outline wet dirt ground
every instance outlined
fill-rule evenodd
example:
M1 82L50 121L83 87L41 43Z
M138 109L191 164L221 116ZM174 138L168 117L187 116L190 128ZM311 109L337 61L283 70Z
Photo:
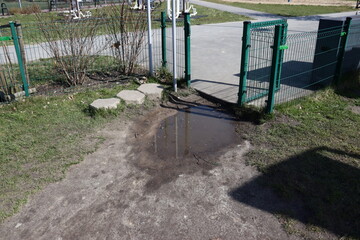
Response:
M293 239L297 237L287 235L278 219L272 214L239 202L228 194L233 190L259 176L257 171L244 163L244 156L251 147L250 143L242 138L242 133L235 133L235 127L242 125L244 130L251 128L251 124L238 121L217 106L200 99L187 100L175 103L170 103L154 109L134 121L115 120L96 134L106 139L97 151L89 155L79 164L70 168L64 180L50 185L32 197L19 213L8 219L0 226L0 239L162 239ZM243 197L250 198L254 201L272 201L275 209L283 204L271 191L255 184Z

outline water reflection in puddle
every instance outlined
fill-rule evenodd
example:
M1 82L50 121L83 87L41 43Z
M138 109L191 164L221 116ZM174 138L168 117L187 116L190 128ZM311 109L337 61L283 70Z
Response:
M160 158L164 159L173 158L181 158L200 153L208 153L215 152L224 147L228 146L236 141L235 122L235 118L228 114L218 111L213 108L205 106L196 106L184 110L180 110L177 114L166 119L161 123L156 135L154 138L154 150Z

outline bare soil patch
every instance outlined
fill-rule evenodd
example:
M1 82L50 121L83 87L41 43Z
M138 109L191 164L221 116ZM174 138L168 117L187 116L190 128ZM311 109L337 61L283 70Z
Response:
M230 194L232 190L247 183L260 174L255 169L245 165L243 156L251 147L250 143L240 139L229 147L221 149L212 155L213 160L218 164L214 165L191 158L181 158L178 162L161 159L147 150L157 128L163 119L176 113L183 106L170 104L166 104L167 108L158 108L148 112L140 110L136 116L142 115L141 119L134 122L121 118L110 123L95 135L105 139L96 152L88 155L83 162L71 167L65 179L49 186L37 194L23 207L22 211L5 221L0 227L0 236L6 239L149 239L299 239L296 237L288 236L281 223L273 214L247 205L234 199ZM260 202L272 202L274 208L281 208L286 205L271 190L256 184L242 193L245 198ZM249 123L237 122L241 129L249 129ZM199 157L208 160L204 155Z

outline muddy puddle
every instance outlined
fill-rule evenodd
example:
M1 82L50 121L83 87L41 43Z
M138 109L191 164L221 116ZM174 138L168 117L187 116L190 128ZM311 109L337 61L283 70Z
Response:
M161 122L156 134L154 135L153 147L152 151L164 160L169 159L180 159L194 156L195 158L204 154L208 155L230 145L236 141L237 137L235 130L235 119L230 115L223 112L207 106L196 106L181 110L180 110L174 115L167 118Z
M220 158L228 149L240 143L240 139L236 131L237 121L233 116L218 108L206 105L198 105L185 106L173 105L155 110L150 112L132 126L134 135L128 140L132 142L133 150L131 154L133 164L138 168L147 172L152 178L146 183L146 191L155 191L164 184L173 181L183 174L192 174L200 171L204 175L209 174L209 170L221 165Z

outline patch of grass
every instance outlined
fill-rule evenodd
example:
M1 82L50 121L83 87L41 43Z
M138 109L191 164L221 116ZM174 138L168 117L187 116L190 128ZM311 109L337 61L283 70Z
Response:
M256 147L247 155L247 163L257 167L263 174L258 181L271 187L283 198L303 202L302 213L288 213L289 217L299 220L310 226L312 225L336 234L340 237L352 237L356 239L360 237L360 221L359 217L360 211L360 144L359 140L360 126L360 115L350 111L350 107L359 103L360 97L347 98L337 94L331 89L326 89L311 96L278 106L276 119L256 128L255 132L250 136L250 140Z
M27 65L28 72L30 77L30 81L33 87L38 85L51 82L56 83L65 83L65 75L55 70L54 58L47 58L45 59L41 59L34 61L28 62ZM118 71L118 62L115 57L109 56L102 56L98 55L94 57L92 64L88 66L87 72L91 75L92 73L96 73L105 74L114 71Z
M219 0L205 0L207 1L216 3L229 5L231 6L249 9L257 11L264 12L281 16L289 17L304 16L332 13L349 11L353 11L354 9L353 7L345 6L321 6L299 5L273 4L239 3L235 2L231 2Z
M107 113L103 112L95 115L90 114L89 104L95 99L100 98L114 97L121 89L135 89L137 85L132 84L124 86L121 85L110 89L102 89L58 96L47 97L37 96L28 98L6 105L0 105L0 222L18 211L20 206L25 202L28 196L52 182L62 179L68 167L81 161L85 154L95 151L97 145L102 139L91 137L101 125L112 119L117 115L124 111L125 107L123 103L117 109Z
M25 44L41 43L45 41L45 39L37 24L38 20L35 14L17 14L4 18L0 18L0 25L7 24L11 21L19 21L22 25L23 36ZM218 10L195 5L198 13L196 17L191 18L191 25L217 23L250 20L251 18L230 13ZM165 11L166 4L162 4L159 8L152 12L153 19L152 24L153 29L157 29L160 28L160 17L161 11ZM58 16L58 12L41 13L41 18L45 23L51 20L64 20L64 17ZM91 9L93 17L97 17L101 18L105 16L103 12L107 12L106 7L102 8L96 9ZM99 24L96 35L108 34L109 30L104 26L107 24L107 20ZM78 29L88 27L87 24L74 24ZM10 36L10 29L3 29L3 35ZM178 18L177 24L179 27L183 26L183 20ZM146 17L146 12L140 11L138 12ZM13 45L12 41L7 41L8 45ZM169 22L167 27L171 27L171 22ZM52 26L50 23L49 30Z
M218 10L201 6L197 5L194 5L198 13L195 17L191 18L191 24L194 25L207 24L214 23L233 22L240 21L251 20L251 18L244 16L231 13Z

